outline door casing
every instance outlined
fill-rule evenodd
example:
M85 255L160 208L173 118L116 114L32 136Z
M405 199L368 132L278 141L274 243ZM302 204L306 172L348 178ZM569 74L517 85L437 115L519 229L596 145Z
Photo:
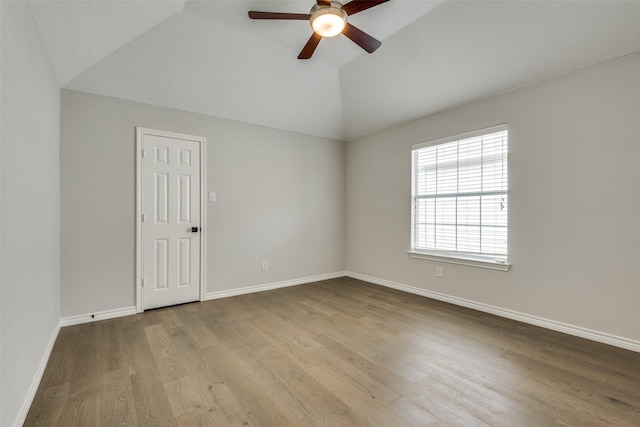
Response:
M207 239L206 208L206 191L205 186L206 182L206 138L198 136L146 128L140 127L136 127L136 210L135 214L136 218L136 246L135 263L136 279L136 313L144 312L142 283L143 273L142 263L143 257L142 218L143 203L142 196L142 159L143 139L144 135L155 135L163 137L181 139L187 139L198 143L200 148L200 192L199 196L200 200L200 230L201 234L200 241L200 255L199 263L200 285L199 300L203 302L205 298L206 280L206 243Z

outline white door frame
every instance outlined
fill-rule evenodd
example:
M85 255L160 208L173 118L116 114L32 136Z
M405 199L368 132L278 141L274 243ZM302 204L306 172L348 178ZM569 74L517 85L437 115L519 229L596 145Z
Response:
M142 144L144 135L154 135L164 137L189 140L198 143L200 148L200 216L201 220L200 225L201 232L200 241L200 255L199 259L200 269L200 283L199 300L203 302L205 298L206 270L206 236L207 232L206 217L206 162L206 138L202 137L172 132L151 129L140 127L136 127L136 243L135 266L136 275L135 279L136 283L136 313L144 312L142 283L143 269L143 262L142 251L143 247L142 224Z

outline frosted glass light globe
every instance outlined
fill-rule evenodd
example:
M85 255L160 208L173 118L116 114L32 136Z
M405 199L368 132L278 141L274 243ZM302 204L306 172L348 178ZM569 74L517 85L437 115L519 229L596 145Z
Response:
M346 25L346 13L339 7L332 6L330 7L315 7L312 10L310 22L313 29L316 33L324 37L332 37L341 33Z

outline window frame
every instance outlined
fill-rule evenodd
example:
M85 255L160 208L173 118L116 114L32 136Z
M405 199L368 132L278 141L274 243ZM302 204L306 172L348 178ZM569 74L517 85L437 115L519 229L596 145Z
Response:
M411 150L411 222L410 226L411 242L410 241L411 249L406 253L412 258L470 266L502 271L508 271L510 268L508 245L506 257L504 261L495 259L493 256L459 251L432 249L416 249L415 244L416 222L415 213L416 196L415 192L416 178L415 170L414 153L418 150L428 147L433 147L451 142L458 141L499 132L506 131L508 136L508 125L506 123L489 127L470 132L465 133L412 145ZM509 140L507 136L507 148L506 152L507 160L507 187L506 194L509 195L508 174L508 144ZM507 210L507 231L508 229L508 212Z

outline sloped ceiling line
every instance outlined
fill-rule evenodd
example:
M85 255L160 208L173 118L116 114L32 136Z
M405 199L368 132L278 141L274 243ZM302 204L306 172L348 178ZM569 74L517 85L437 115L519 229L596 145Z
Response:
M28 2L56 75L59 84L62 88L74 78L87 70L92 66L131 41L182 10L184 6L184 0L156 1L53 1L30 0Z
M505 90L575 70L640 50L640 1L575 2L571 1L435 1L393 0L353 16L353 23L383 41L383 46L370 56L345 37L324 38L311 60L301 61L295 58L312 31L307 23L294 21L252 21L245 14L249 10L307 12L313 1L213 0L144 0L132 1L86 0L82 1L28 0L61 87L148 103L339 140L349 140Z

